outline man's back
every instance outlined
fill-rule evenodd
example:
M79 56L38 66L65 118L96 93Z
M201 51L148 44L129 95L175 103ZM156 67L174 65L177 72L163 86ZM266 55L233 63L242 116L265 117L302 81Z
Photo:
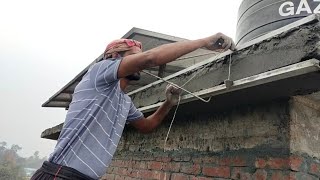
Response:
M77 86L73 95L73 99L70 105L63 128L54 151L49 158L51 162L71 167L93 178L98 178L104 174L115 152L127 119L134 119L139 118L143 115L136 110L132 103L130 98L120 89L120 83L117 77L117 69L121 60L104 60L92 66Z

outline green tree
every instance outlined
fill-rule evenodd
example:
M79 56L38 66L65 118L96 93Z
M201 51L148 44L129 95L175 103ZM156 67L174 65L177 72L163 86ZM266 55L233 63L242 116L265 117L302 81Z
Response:
M47 157L40 158L39 153L39 151L35 151L33 155L33 156L28 157L26 160L26 167L38 169L40 166L41 168L42 163L47 160Z
M39 158L40 160L39 155L39 151L35 151L34 154L34 158L38 160Z
M0 142L0 179L9 180L20 180L24 179L25 175L23 168L23 166L24 158L20 157L17 153L23 148L17 145L12 145L10 149L6 148L7 144L6 142Z
M15 144L11 146L11 150L15 152L16 153L21 150L22 150L22 147L18 146L20 145L15 145Z

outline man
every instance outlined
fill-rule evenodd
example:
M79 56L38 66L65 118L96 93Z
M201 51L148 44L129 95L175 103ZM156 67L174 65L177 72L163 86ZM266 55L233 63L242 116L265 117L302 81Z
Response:
M199 48L205 47L208 49L218 51L224 51L228 49L234 50L235 46L232 39L220 33L203 39L179 42L163 45L145 52L141 51L142 47L141 43L133 40L123 39L114 41L108 45L104 54L105 59L91 66L75 89L72 100L67 113L65 122L54 151L49 158L31 179L99 179L105 172L111 162L121 136L125 124L130 124L142 133L146 133L150 132L158 126L171 109L178 101L180 90L172 86L167 86L166 93L166 101L159 107L155 113L145 118L141 112L134 106L130 98L123 92L130 81L135 81L140 79L139 71L154 66L158 66L172 61Z

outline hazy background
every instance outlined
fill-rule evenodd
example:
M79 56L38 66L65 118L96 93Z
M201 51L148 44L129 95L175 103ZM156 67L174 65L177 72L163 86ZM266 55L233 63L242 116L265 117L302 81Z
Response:
M40 151L40 156L48 156L54 148L55 141L40 138L41 132L64 121L66 111L61 108L42 108L41 105L50 97L59 90L104 51L105 47L110 41L121 37L133 27L136 27L157 32L189 39L195 39L204 37L220 32L235 38L237 13L241 0L200 0L194 1L152 0L117 0L113 1L107 0L86 0L57 0L53 1L43 0L0 0L0 111L0 141L6 141L9 145L17 144L23 148L19 155L24 157L31 156L36 150Z

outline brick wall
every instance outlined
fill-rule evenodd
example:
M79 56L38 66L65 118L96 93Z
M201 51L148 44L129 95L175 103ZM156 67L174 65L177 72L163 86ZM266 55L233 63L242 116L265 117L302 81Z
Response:
M188 180L231 179L266 180L264 179L279 180L283 179L292 180L298 179L309 180L318 180L320 177L320 164L318 159L314 159L307 156L292 155L288 156L278 152L266 153L261 149L260 151L248 152L234 152L226 154L214 154L202 153L200 156L198 153L178 154L155 153L159 155L161 156L157 156L153 153L127 154L124 156L117 156L114 160L106 175L101 179L114 180L147 179L152 179L163 180L167 179L180 180Z
M302 104L298 101L286 99L252 106L245 106L220 112L211 111L198 113L197 109L204 110L196 107L193 111L180 108L170 134L165 153L163 147L171 116L152 134L142 134L131 128L126 128L124 132L111 166L107 170L107 174L101 179L114 180L149 179L198 180L216 179L221 180L225 179L262 180L266 179L277 180L318 180L320 176L320 158L319 154L320 142L315 136L319 133L320 121L320 110Z

